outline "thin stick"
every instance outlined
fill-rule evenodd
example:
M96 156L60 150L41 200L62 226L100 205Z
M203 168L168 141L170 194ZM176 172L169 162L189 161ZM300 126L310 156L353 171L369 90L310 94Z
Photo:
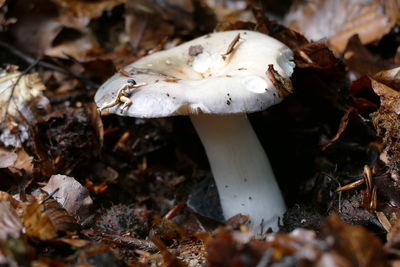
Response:
M237 34L228 47L227 51L226 53L221 55L223 58L225 60L227 56L233 52L235 46L238 42L240 39L240 34L241 33Z
M339 188L334 191L339 192L349 190L359 186L360 185L364 184L365 183L365 179L360 179L356 181Z
M170 220L176 216L178 212L182 210L185 205L184 202L179 202L168 211L167 214L164 215L164 218Z
M46 201L53 197L59 190L61 188L57 188L52 192L44 199L43 200L40 204L42 204Z

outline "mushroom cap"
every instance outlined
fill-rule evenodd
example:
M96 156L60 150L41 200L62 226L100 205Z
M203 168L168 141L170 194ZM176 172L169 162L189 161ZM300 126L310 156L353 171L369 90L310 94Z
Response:
M121 115L146 118L163 117L177 115L190 115L199 113L214 114L228 114L247 113L260 111L280 102L283 97L267 76L268 65L272 64L275 70L284 78L290 77L294 67L292 51L282 43L273 38L257 32L245 30L237 30L235 31L217 32L200 37L165 51L160 51L142 58L122 69L132 77L127 77L118 73L113 76L100 87L95 96L95 102L100 107L115 100L118 90L132 78L138 83L147 83L143 87L126 90L132 103L129 107L121 111L119 105L109 108L109 112ZM234 43L237 38L240 33L238 41ZM230 50L229 54L225 55Z

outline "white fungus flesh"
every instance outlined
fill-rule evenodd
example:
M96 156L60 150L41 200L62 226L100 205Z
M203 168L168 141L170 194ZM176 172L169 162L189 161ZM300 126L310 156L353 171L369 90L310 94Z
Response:
M268 77L267 70L271 64L283 79L289 79L294 67L292 51L280 42L266 35L257 32L241 30L213 33L182 44L172 49L155 53L140 59L124 68L130 77L115 73L98 91L94 99L100 108L115 100L118 90L131 78L146 85L127 91L132 104L121 111L122 104L106 109L112 113L127 116L149 118L183 115L189 115L204 145L218 190L225 219L240 213L249 216L251 229L255 231L269 227L276 231L278 218L285 212L285 205L267 157L245 114L260 111L280 102L283 98L282 89L276 88Z

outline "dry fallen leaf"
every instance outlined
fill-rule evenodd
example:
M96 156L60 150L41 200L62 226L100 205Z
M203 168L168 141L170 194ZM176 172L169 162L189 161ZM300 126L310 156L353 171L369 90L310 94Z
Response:
M6 0L0 0L0 30L4 27L5 27L16 22L16 19L14 18L7 18L7 14L6 16L7 11Z
M19 238L20 235L22 231L22 224L20 220L10 202L10 201L4 199L0 201L0 241L4 241L8 238L6 237Z
M290 11L286 16L285 20L285 24L294 29L304 33L306 37L315 41L324 38L328 38L328 43L335 53L343 51L346 46L348 39L355 34L359 34L361 40L363 44L367 44L379 40L391 30L400 17L400 3L396 0L381 1L377 0L312 0L310 1L295 1Z
M255 22L254 14L247 7L247 1L240 0L232 1L227 1L223 2L219 1L213 1L207 0L207 4L215 13L216 19L220 25L217 25L219 28L221 25L232 24L236 23L237 21L250 22Z
M228 232L224 229L220 228L217 233L215 238L207 242L206 251L207 249L207 258L208 266L247 266L250 260L254 267L259 260L261 256L261 251L252 251L252 248L248 248L244 249L246 247L241 244L237 244L232 234ZM249 258L247 254L252 254Z
M19 170L23 169L27 174L31 174L33 169L33 162L32 164L33 157L29 156L24 149L20 148L15 151L10 151L6 149L0 147L0 168L9 168Z
M349 40L343 54L343 59L346 65L353 74L357 75L374 75L378 72L384 69L389 69L393 67L393 63L389 60L385 60L377 56L372 54L362 43L358 35L353 35Z
M0 168L7 168L13 165L16 161L18 156L17 155L15 152L3 151L0 150Z
M23 226L24 224L26 235L44 240L54 239L57 235L57 231L56 229L50 220L48 215L41 211L40 203L36 200L28 205L25 209L23 217Z
M372 86L375 93L380 96L381 104L379 110L371 115L374 126L377 130L377 134L383 138L383 143L385 152L388 159L387 164L392 174L392 178L399 179L400 165L400 67L397 68L377 73L372 80Z
M386 258L382 248L382 243L375 235L360 226L352 226L344 222L336 215L331 215L324 224L323 227L325 235L334 239L334 243L330 254L335 256L333 258L336 263L334 266L368 266L373 267L386 266ZM341 265L338 263L343 263L346 265Z
M385 247L387 250L394 249L398 250L400 243L400 220L396 218L397 220L392 224L390 229L387 234L387 242L385 245Z
M116 6L127 2L127 0L110 0L94 1L72 0L52 0L58 7L60 16L58 19L64 26L79 29L84 29L89 23L92 19L97 18L101 16L104 11L110 10Z
M71 215L82 221L90 215L90 210L93 204L93 202L89 195L89 191L73 178L68 176L62 175L53 175L46 186L41 189L45 191L49 194L53 194L54 192L53 198L59 202L68 212Z
M10 15L16 18L17 22L10 27L10 33L15 39L15 45L24 51L37 56L41 56L44 50L50 47L52 43L63 27L59 21L57 21L57 6L50 1L46 0L30 0L28 5L25 0L15 0L10 7L9 15Z
M100 47L95 38L89 35L86 35L74 40L67 41L53 47L46 49L44 53L48 56L53 57L63 58L67 59L71 57L81 62L86 61L90 59L101 51Z
M44 212L48 215L50 220L58 232L59 231L68 232L72 232L77 231L80 227L79 225L74 218L70 215L68 213L56 200L52 199L48 199L41 204L42 210Z
M378 73L374 76L374 79L394 89L399 92L400 90L400 67L395 68L382 71Z
M74 247L79 248L86 246L92 243L90 242L92 241L80 239L62 238L60 238L56 240L59 241L63 243L65 243Z
M128 1L126 5L126 16L125 24L126 34L133 48L136 49L140 47L147 49L152 49L158 45L165 37L171 36L177 33L186 33L194 30L195 24L196 12L200 11L200 7L205 8L206 4L200 5L196 5L196 1L163 1L141 0L134 1ZM208 22L213 21L210 18Z
M43 90L45 90L45 87L42 83L40 77L38 73L27 74L23 74L17 70L16 66L10 66L5 70L0 70L0 121L4 121L7 115L18 116L21 111L22 107L29 104L29 102L35 99L43 97ZM26 118L27 120L32 119L30 118Z
M0 140L5 146L20 147L21 143L29 139L28 127L27 123L35 121L34 112L41 109L48 109L49 102L47 98L43 96L43 91L45 87L42 82L38 73L24 74L18 71L15 66L8 66L7 69L0 70L0 136Z

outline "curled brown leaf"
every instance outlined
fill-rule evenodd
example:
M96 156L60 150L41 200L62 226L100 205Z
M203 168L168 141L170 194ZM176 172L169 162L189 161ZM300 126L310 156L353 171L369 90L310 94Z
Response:
M400 166L400 94L400 67L393 69L380 72L373 77L372 82L372 87L374 91L380 98L381 102L381 105L377 112L371 114L373 124L376 129L379 136L383 138L383 143L385 152L388 159L387 163L393 177L397 179L399 178Z
M57 231L46 213L42 212L39 202L36 200L28 205L25 209L23 217L23 226L24 224L26 234L31 237L38 238L44 240L54 239L57 235Z
M90 210L93 204L93 202L90 196L89 191L73 178L68 176L62 175L53 175L46 186L41 189L45 191L50 194L57 190L53 195L54 199L58 201L62 206L71 215L81 220L83 220L90 215Z
M17 238L19 237L22 231L22 224L16 212L9 201L5 199L1 199L0 202L0 241L5 241L8 237Z
M343 51L350 37L358 33L363 44L367 44L379 40L392 29L400 15L400 3L396 0L381 1L377 0L370 1L366 0L348 0L344 1L340 0L314 0L310 1L295 1L290 11L285 17L286 25L305 34L305 36L313 40L319 40L323 38L328 38L329 45L336 53Z

